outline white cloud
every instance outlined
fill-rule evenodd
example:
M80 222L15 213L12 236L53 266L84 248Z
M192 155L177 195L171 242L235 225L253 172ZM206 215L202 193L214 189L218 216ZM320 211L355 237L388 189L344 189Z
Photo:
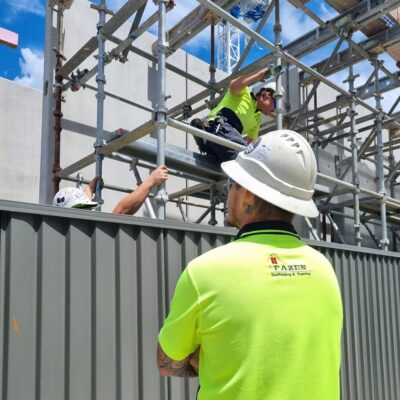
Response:
M167 13L166 22L167 30L169 30L188 15L195 8L201 4L195 0L186 0L179 2L175 1L175 7ZM190 51L191 50L195 51L201 48L205 48L209 46L210 37L207 28L189 41L185 48ZM145 12L144 12L141 23L142 23L158 10L158 5L156 5L151 1L149 1L146 6ZM115 11L116 11L125 4L126 0L113 0L108 6ZM149 30L154 34L157 34L157 21ZM129 20L133 22L134 16Z
M44 17L46 12L45 5L46 4L45 0L2 0L8 8L8 12L4 19L7 23L12 20L20 13L28 13Z
M288 2L284 2L281 6L281 15L280 15L282 23L282 36L285 41L290 42L300 37L309 31L316 27L316 23L309 18L304 12L294 7Z
M43 80L43 70L44 58L43 53L35 52L28 48L22 48L21 51L22 58L19 59L20 69L21 67L21 76L15 78L14 81L20 84L32 87L37 89L42 90Z

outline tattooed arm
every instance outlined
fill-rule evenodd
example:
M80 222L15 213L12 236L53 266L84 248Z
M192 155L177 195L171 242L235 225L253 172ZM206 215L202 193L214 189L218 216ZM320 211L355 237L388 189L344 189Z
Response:
M190 377L195 377L198 375L197 373L191 364L190 361L192 357L196 352L190 355L186 358L180 361L173 360L166 355L158 343L157 356L157 361L160 374L163 376Z

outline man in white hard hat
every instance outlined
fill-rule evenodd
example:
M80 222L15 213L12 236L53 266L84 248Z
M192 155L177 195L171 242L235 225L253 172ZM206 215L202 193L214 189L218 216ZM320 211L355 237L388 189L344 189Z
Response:
M339 285L332 267L327 259L300 239L291 222L294 214L316 218L318 211L312 199L316 174L316 162L312 149L302 136L290 130L280 130L269 133L253 142L234 160L223 163L222 168L232 181L228 195L228 222L240 230L233 242L210 251L191 261L182 274L177 284L168 315L160 332L157 358L161 376L199 376L200 387L197 400L340 400L339 366L342 323L342 306Z
M272 67L266 67L254 73L244 76L240 76L232 80L230 84L229 89L221 101L210 113L205 128L208 132L228 140L245 146L258 137L259 129L263 115L272 115L275 108L275 83L265 83L261 85L257 85L254 93L250 90L249 86L259 82L264 82L265 79L271 76ZM221 162L234 159L237 157L238 152L221 145L195 137L196 142L201 152L215 158ZM201 119L196 119L191 122L192 126L200 127Z

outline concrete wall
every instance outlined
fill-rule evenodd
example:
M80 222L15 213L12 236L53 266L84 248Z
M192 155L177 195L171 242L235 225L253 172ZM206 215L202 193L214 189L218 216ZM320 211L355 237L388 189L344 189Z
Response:
M39 173L40 159L42 95L40 91L0 78L0 198L16 200L38 203Z

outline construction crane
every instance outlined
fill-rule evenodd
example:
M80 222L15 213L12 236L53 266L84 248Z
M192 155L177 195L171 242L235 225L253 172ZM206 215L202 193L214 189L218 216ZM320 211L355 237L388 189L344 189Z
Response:
M241 42L242 34L239 29L223 19L217 26L217 65L219 69L231 74L240 59L241 53ZM238 19L243 18L245 22L249 23L257 21L262 18L269 3L269 0L244 0L230 10L231 15Z

